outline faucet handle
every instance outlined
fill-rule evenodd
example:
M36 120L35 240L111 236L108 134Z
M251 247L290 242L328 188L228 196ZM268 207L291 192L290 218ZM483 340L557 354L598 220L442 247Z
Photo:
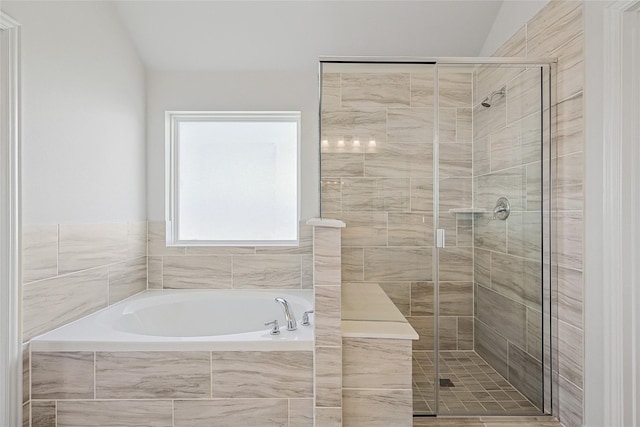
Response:
M309 318L309 314L315 313L314 312L314 310L311 310L304 312L302 320L302 325L307 326L308 326L311 324Z
M268 326L274 325L270 332L271 335L280 335L279 324L277 320L274 320L270 322L267 322L263 325Z

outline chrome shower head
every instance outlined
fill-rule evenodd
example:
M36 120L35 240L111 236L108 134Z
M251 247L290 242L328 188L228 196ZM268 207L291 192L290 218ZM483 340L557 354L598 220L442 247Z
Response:
M491 107L493 98L497 95L504 96L506 92L506 87L503 87L495 91L484 99L481 103L482 106L487 108Z

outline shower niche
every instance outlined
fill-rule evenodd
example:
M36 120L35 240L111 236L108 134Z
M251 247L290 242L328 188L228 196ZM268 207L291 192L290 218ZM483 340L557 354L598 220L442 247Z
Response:
M397 63L387 61L349 62L342 60L321 61L321 216L345 221L342 237L342 286L379 285L421 337L413 345L413 415L537 415L543 413L550 357L548 314L548 247L543 238L547 230L543 189L548 188L549 112L549 64L528 59L504 58L486 63L435 60Z

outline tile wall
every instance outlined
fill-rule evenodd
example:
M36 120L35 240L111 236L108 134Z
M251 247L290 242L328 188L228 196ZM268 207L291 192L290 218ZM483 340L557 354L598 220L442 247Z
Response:
M563 424L569 427L581 426L583 413L583 364L584 360L583 305L583 237L584 195L583 191L584 171L584 108L583 99L584 77L584 38L583 3L579 1L552 0L533 18L496 52L493 56L557 57L558 61L553 88L552 123L553 144L551 148L553 183L552 213L554 218L552 245L553 266L551 270L551 289L556 302L554 306L552 329L557 336L553 355L545 348L544 355L545 366L553 366L553 372L546 372L546 382L558 387L554 390L553 410ZM528 358L521 352L513 352L507 355L521 361ZM523 216L521 234L533 225ZM546 408L550 408L549 393L545 391ZM484 265L494 265L487 258L484 250L485 260ZM533 311L525 299L528 315ZM522 110L515 109L515 114L521 114ZM476 283L479 276L476 268ZM544 265L545 272L550 267ZM549 362L552 355L553 365ZM519 250L527 249L517 246Z
M434 72L432 66L396 67L377 72L327 72L323 73L322 112L322 216L342 220L347 224L342 237L342 278L343 282L379 283L421 336L415 349L433 349L433 284L432 279L433 209ZM441 107L439 113L441 140L441 220L447 229L449 247L443 251L441 261L441 345L452 350L473 349L473 244L471 220L448 213L448 209L471 206L472 164L472 72L451 69L440 72Z
M187 352L169 351L135 352L34 352L31 356L32 390L31 413L33 427L55 427L120 425L125 426L141 425L158 427L207 426L231 427L240 426L282 427L313 427L313 353L309 351L281 352L219 352L199 351Z
M296 247L166 247L165 222L149 222L148 245L148 289L312 289L312 227L300 223L300 245Z

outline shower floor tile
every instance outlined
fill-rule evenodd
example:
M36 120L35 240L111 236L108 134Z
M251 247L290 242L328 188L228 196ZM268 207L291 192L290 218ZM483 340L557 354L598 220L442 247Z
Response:
M440 387L440 396L439 415L539 415L540 411L474 351L441 351L440 356L440 378L449 380L453 383L454 387ZM414 414L424 414L435 413L435 404L433 351L413 351L413 390Z

